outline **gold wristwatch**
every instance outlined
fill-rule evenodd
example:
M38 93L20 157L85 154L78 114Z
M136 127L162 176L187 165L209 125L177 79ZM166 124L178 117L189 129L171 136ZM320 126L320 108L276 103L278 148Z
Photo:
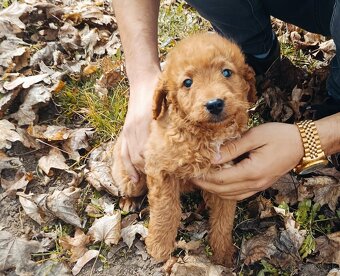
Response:
M321 145L320 139L314 122L310 120L307 120L296 123L299 130L303 144L304 150L304 156L294 170L297 174L304 175L312 172L317 169L324 167L328 164L328 160L325 155L324 151L322 150Z

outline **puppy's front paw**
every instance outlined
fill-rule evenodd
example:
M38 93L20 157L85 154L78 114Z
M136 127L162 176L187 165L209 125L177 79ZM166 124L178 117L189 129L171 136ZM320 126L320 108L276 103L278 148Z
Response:
M135 212L139 210L143 201L143 197L136 197L132 198L126 197L121 197L119 201L119 208L125 212Z
M220 251L213 252L212 261L213 263L223 265L227 267L232 267L233 265L233 258L235 250L234 246L230 246L226 251Z
M145 240L147 252L156 260L160 262L163 262L169 259L174 248L174 242L170 243L164 243L161 241L153 238L149 233Z

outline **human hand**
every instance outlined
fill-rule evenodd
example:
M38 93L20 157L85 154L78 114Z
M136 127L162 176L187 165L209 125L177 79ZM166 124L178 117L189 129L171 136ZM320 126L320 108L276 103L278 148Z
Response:
M193 183L210 192L217 194L224 199L241 200L251 196L256 193L264 190L271 186L277 179L288 172L296 166L304 155L304 150L301 138L297 127L294 125L279 123L267 123L253 128L246 132L240 139L230 142L221 148L221 155L216 157L215 164L222 164L232 160L240 156L245 153L250 153L247 157L233 166L207 175L205 179L193 179Z
M128 110L122 132L123 137L122 141L121 156L126 170L132 181L137 183L139 179L139 175L138 171L144 171L144 167L145 163L143 154L145 145L149 135L149 129L152 118L152 102L154 91L158 81L158 75L156 74L149 78L147 78L141 82L131 84L130 89L130 96Z

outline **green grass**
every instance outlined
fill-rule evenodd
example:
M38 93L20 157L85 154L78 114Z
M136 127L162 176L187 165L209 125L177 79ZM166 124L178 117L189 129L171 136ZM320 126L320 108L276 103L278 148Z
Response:
M94 87L97 76L98 75L78 81L73 80L67 83L65 87L55 98L57 103L61 108L61 115L60 120L65 120L66 124L75 123L79 123L83 125L94 127L96 130L96 138L100 141L104 141L115 137L120 131L123 125L127 109L127 104L128 100L127 96L128 92L128 84L126 78L117 83L109 92L108 97L100 97L96 92Z
M181 39L191 34L210 30L211 26L209 22L199 16L197 12L183 1L179 1L170 5L161 5L159 17L159 28L158 26L159 40L160 52L164 55L174 46L176 41Z
M0 0L0 10L7 8L14 2L10 0Z
M318 66L318 62L309 55L305 54L301 49L296 49L296 48L293 44L289 43L280 43L280 47L282 56L286 57L292 61L292 63L298 67L304 67L310 72L314 71Z

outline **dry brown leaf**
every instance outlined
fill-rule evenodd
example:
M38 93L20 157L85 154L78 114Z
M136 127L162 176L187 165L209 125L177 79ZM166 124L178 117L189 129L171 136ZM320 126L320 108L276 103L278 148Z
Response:
M312 258L308 259L308 261L310 261L314 263L326 263L331 264L331 263L335 264L340 265L340 232L336 232L325 236L318 237L315 241L316 241L316 248L314 252L318 252L318 255Z
M68 154L70 159L77 161L79 161L81 157L79 150L85 149L83 150L89 151L91 147L88 141L88 139L92 136L95 131L91 128L81 128L79 129L73 129L70 134L68 138L63 144L63 148Z
M27 133L31 136L36 138L45 139L49 141L60 141L65 140L69 137L72 132L73 131L63 126L47 125L36 125L32 126L32 125L27 128Z
M116 54L117 52L121 47L120 41L117 36L117 33L111 33L113 34L109 34L108 33L109 37L108 39L103 39L102 43L98 43L94 50L95 54L100 55L107 54L107 56L112 56ZM106 37L106 35L103 36Z
M213 276L228 275L232 275L229 270L222 266L212 264L206 257L200 256L187 256L178 259L175 264L173 259L171 265L166 269L171 272L170 276L178 276L199 275Z
M33 174L30 172L26 173L23 173L25 174L20 173L21 177L17 180L17 179L12 182L7 182L6 185L8 187L4 187L4 181L1 182L1 185L5 188L5 192L2 195L4 196L15 195L17 190L25 190L28 184L33 178Z
M21 89L17 88L19 89L15 89L3 95L1 95L0 100L0 119L4 117L8 109L16 98L21 90Z
M16 120L20 126L33 124L37 119L37 112L39 108L45 105L49 102L51 98L51 94L49 90L46 86L39 84L41 85L35 85L30 88L25 97L24 102L20 105L19 110L15 113L11 114L10 117Z
M340 178L336 178L335 176L320 175L322 176L316 176L305 179L303 185L305 187L312 193L314 194L314 201L322 206L328 204L331 210L335 211L340 195ZM334 175L336 173L334 168Z
M306 230L300 230L299 226L293 218L292 213L280 211L280 208L273 208L284 217L285 225L285 230L278 232L276 226L272 226L264 233L259 234L248 240L242 242L241 251L241 260L244 260L245 264L249 265L262 259L266 259L270 263L278 267L285 268L296 265L302 261L299 252L299 250L304 241Z
M300 231L299 226L296 222L292 217L292 214L288 214L288 216L285 220L285 227L286 229L280 233L279 241L281 242L279 246L279 242L275 245L280 249L280 251L286 252L288 254L294 255L295 260L296 259L300 259L299 250L305 238L307 231L305 230L301 230ZM282 264L281 267L283 266Z
M13 60L15 57L19 57L23 55L27 52L27 47L24 46L28 46L30 45L24 42L24 41L20 39L15 37L10 37L12 38L8 38L0 43L0 66L9 67L7 66L15 67L15 64L13 64ZM1 30L0 32L0 37L1 35Z
M293 43L295 42L299 42L300 41L302 37L301 36L297 31L294 31L290 33L290 38Z
M72 269L72 274L75 275L76 275L80 272L84 265L85 265L91 260L99 255L99 251L97 250L89 250L80 258L78 260L74 267Z
M325 41L325 37L319 34L308 32L307 31L304 35L304 40L307 44L312 45L316 45L320 43Z
M70 270L66 264L62 262L52 261L54 260L50 260L46 261L40 265L36 266L36 267L33 273L34 276L69 276L70 274Z
M66 170L70 167L65 163L67 161L61 152L61 151L56 148L51 148L51 149L48 155L46 156L41 157L38 162L38 165L46 175L51 175L50 171L52 167L53 168L62 170Z
M56 94L62 91L66 84L64 81L59 80L51 87L51 91Z
M19 135L20 135L22 144L26 147L28 148L39 149L41 148L41 144L40 144L35 140L37 139L32 138L27 132L27 130L17 127L16 130Z
M332 59L334 57L336 50L335 44L333 39L331 39L324 42L323 42L319 45L319 49L323 52L324 56L324 59L328 61Z
M70 135L72 131L72 130L69 129L63 126L58 126L48 125L46 129L43 134L43 138L48 140L49 141L59 141L66 140Z
M15 1L8 7L7 8L0 11L0 39L4 36L10 36L20 32L20 30L25 28L25 24L19 19L25 12L31 9L26 3L22 3Z
M34 195L32 194L27 195L23 193L17 193L17 194L19 197L19 201L23 209L26 214L27 215L39 224L41 225L46 223L48 221L47 217L44 213L38 206L35 202L28 198L26 197L31 197Z
M45 139L45 137L43 133L45 132L48 126L46 125L30 125L27 129L27 133L31 136L35 138L44 139Z
M23 275L32 271L35 265L35 264L31 259L31 254L41 252L43 251L39 242L37 241L29 241L25 239L15 237L10 233L6 231L0 231L0 272L3 272L9 269L15 268L15 272L19 275Z
M196 250L200 247L201 241L199 240L186 242L185 240L181 240L176 243L176 247L182 249L186 251L191 251Z
M23 166L23 165L18 157L8 157L4 152L0 150L0 173L5 169L18 169Z
M121 215L120 211L116 211L115 213L107 215L95 220L88 232L88 234L92 237L95 242L100 241L104 241L107 245L116 244L117 244L121 236Z
M27 47L25 51L22 55L18 56L14 56L12 62L14 63L10 66L14 66L13 67L12 71L17 71L17 72L21 70L29 65L29 59L31 55L31 50L28 48Z
M65 222L75 226L81 229L81 221L79 217L76 212L75 207L80 196L80 189L78 188L71 187L61 191L55 190L52 195L47 194L43 194L35 195L31 193L30 194L26 194L18 192L19 200L22 205L24 210L27 215L40 224L44 224L55 218L59 218Z
M26 76L19 77L14 80L10 82L5 82L3 87L7 90L12 90L16 88L20 85L21 85L23 86L21 87L26 89L32 86L33 85L38 83L42 81L48 77L48 74L40 74L38 75L30 76L26 77Z
M332 269L328 272L327 276L340 276L340 269L334 268Z
M75 206L77 203L80 196L81 189L79 188L70 187L61 191L55 190L53 194L47 197L46 199L48 210L54 214L55 216L64 221L80 228L81 228L81 221L75 210Z
M73 5L68 7L65 7L65 13L68 14L79 14L75 19L78 17L84 21L89 24L92 23L102 25L106 25L111 24L114 22L114 18L110 15L105 14L103 8L98 7L98 6L88 2L77 2L77 5Z
M89 170L86 175L86 179L93 187L99 191L104 190L111 194L115 196L119 196L119 190L116 183L114 181L111 174L112 158L113 160L112 154L114 142L109 142L111 143L104 144L93 151L92 152L88 161L88 166Z
M90 29L88 25L87 24L81 32L80 31L81 39L81 45L82 47L85 51L85 58L91 60L93 56L94 52L94 48L98 41L100 40L99 37L98 29L96 28Z
M63 16L63 18L65 21L70 20L76 24L77 24L81 23L82 19L81 14L78 12L74 13L65 13Z
M84 234L84 232L78 228L76 230L73 238L67 235L60 238L59 237L59 242L63 249L66 250L70 250L71 254L70 258L70 262L75 262L85 254L88 250L86 246L90 243L90 237Z
M278 190L278 194L275 196L275 200L277 204L280 204L284 202L288 204L293 204L297 203L298 194L297 189L299 185L298 181L297 181L295 176L291 174L286 174L276 181L272 187L273 189Z
M295 86L292 91L291 94L291 98L290 105L294 112L295 118L295 120L300 120L302 115L301 114L300 109L301 107L306 105L308 103L304 102L304 101L309 100L309 102L312 98L313 93L313 89L311 87L307 87L302 89ZM304 99L304 100L303 102L302 99Z
M91 75L97 71L98 70L98 66L95 64L90 64L86 66L83 70L83 75L87 76Z
M39 64L42 60L45 64L51 64L53 61L53 54L57 49L58 46L56 42L48 42L46 46L43 48L34 53L30 60L30 66L34 66Z
M10 142L21 141L21 136L16 132L16 128L14 124L5 119L2 120L0 120L0 127L1 131L0 136L0 149L7 148L5 149L10 149L12 145L12 143Z
M264 218L271 217L275 215L276 215L274 210L273 207L272 201L269 199L267 199L261 195L259 196L258 196L253 200L249 202L248 207L247 209L251 218L255 218L257 217Z
M275 254L277 250L274 244L275 239L276 239L278 234L277 230L275 226L270 226L265 233L262 233L252 238L247 241L242 241L241 252L241 260L244 260L245 264L249 265L264 258L268 259Z
M69 52L73 52L74 50L78 50L81 44L81 38L78 30L70 24L66 22L65 22L63 26L59 29L58 37L61 45L65 50Z
M77 75L81 73L81 67L87 63L85 60L75 61L71 60L73 61L67 61L61 65L61 69L65 71L66 71L67 74L73 74Z
M128 245L128 246L130 249L132 245L137 233L141 235L144 240L148 234L148 229L141 223L137 223L139 224L130 225L122 229L121 234L122 237L124 242Z
M122 229L128 226L132 225L136 223L139 216L139 215L135 213L131 213L133 214L130 214L126 216L122 219L122 225L121 223Z

